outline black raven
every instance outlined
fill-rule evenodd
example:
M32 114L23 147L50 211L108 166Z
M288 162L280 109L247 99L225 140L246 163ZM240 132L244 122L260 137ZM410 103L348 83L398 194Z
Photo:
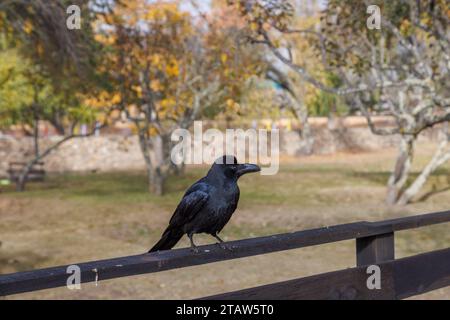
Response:
M164 232L161 238L149 252L172 249L185 233L190 239L192 249L197 252L197 248L193 241L193 235L199 233L206 233L212 235L221 243L224 241L217 235L227 223L236 209L239 200L240 192L237 181L241 176L247 173L261 171L259 166L252 164L238 164L235 156L223 156L215 161L207 175L196 182L187 190L169 222L169 225Z

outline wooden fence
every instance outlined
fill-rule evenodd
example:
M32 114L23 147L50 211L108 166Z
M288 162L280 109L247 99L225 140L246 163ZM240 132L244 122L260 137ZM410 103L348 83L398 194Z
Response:
M450 211L446 211L376 222L358 222L302 231L227 242L233 250L225 250L216 245L201 246L199 253L194 253L188 248L178 249L76 264L81 269L81 283L110 279L127 276L150 273L269 253L346 240L356 239L356 267L242 290L203 298L204 299L401 299L420 294L450 285L450 248L430 252L400 259L394 259L394 232L404 230L450 222ZM67 271L68 265L44 269L0 275L0 296L65 286L70 275ZM369 265L378 265L380 271L381 289L369 289L367 285L368 273L367 269Z

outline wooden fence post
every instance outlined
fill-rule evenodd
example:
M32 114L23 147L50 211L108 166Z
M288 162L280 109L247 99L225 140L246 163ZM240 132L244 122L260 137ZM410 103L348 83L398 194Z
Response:
M394 236L394 232L391 232L378 235L359 238L356 239L356 254L357 266L360 266L374 264L394 259L395 257Z

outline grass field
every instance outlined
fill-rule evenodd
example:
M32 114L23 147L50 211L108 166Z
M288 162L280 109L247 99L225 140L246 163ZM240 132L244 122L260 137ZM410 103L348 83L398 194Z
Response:
M144 172L125 172L51 175L46 182L30 184L27 191L19 194L8 187L0 192L0 273L8 273L65 264L143 253L159 238L184 190L207 171L206 167L189 168L183 177L174 177L169 180L167 194L160 198L146 193ZM225 241L363 220L370 221L450 209L449 175L450 168L448 164L433 175L424 192L443 190L405 207L388 207L383 204L385 185L395 154L393 149L375 153L339 154L331 156L315 156L296 159L283 159L279 174L272 176L247 175L240 180L241 198L238 210L221 234ZM8 299L44 299L115 298L120 299L143 298L192 298L355 266L354 241L342 242L177 270L100 282L97 286L90 284L83 285L81 290L70 291L66 287L6 297ZM449 224L396 233L396 256L401 257L450 246ZM427 298L450 299L450 289L446 288L418 297ZM433 148L427 145L415 160L415 171L423 163ZM215 241L207 236L198 236L196 240L201 244ZM184 238L179 247L188 246L188 240Z

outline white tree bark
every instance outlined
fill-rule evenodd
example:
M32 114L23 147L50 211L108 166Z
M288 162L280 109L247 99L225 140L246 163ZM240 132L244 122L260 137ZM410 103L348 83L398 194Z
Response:
M386 202L388 205L392 205L396 204L403 188L407 181L412 161L414 150L414 138L410 136L403 136L399 145L399 149L397 157L394 168L389 178L387 186L387 191Z
M445 163L450 160L450 150L446 150L448 145L448 139L440 143L433 157L432 158L414 181L403 193L399 199L397 203L401 205L405 205L411 201L415 195L419 192L426 182L432 173L439 167Z

